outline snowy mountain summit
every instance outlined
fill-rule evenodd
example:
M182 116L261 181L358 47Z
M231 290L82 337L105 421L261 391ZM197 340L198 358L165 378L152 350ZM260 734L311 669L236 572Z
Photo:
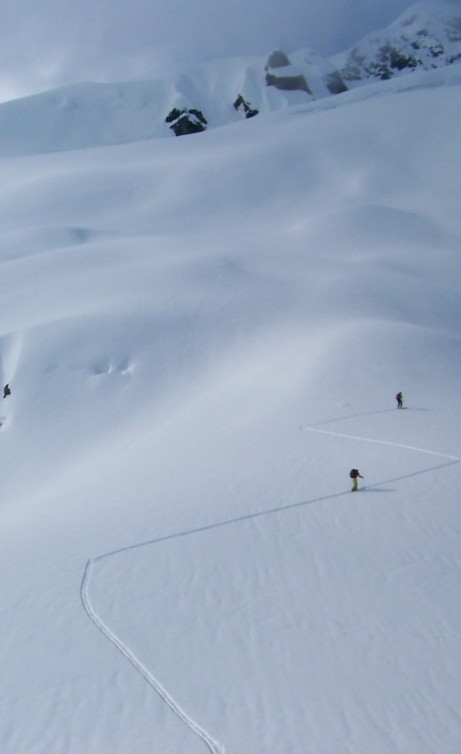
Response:
M386 80L398 75L406 74L417 69L428 70L449 65L461 60L461 11L445 3L419 2L412 6L387 28L370 34L348 51L333 57L332 61L340 71L343 78L349 87L366 82L371 79Z

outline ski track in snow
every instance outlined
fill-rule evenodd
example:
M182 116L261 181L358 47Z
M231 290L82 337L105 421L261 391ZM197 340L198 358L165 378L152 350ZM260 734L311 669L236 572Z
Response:
M217 742L179 706L163 686L149 671L122 640L118 638L97 614L94 610L89 599L88 588L93 563L101 558L87 561L81 588L81 598L84 609L90 619L103 634L125 657L163 701L184 724L204 742L212 754L224 754L224 747Z
M453 460L455 462L460 462L461 458L448 454L425 449L405 444L357 436L326 430L318 429L317 427L307 426L304 428L308 431L315 432L321 434L334 436L353 440L385 445L406 449Z
M89 584L94 563L128 551L154 545L169 540L192 535L291 509L329 500L350 494L350 489L322 497L256 512L189 530L168 535L115 550L88 560L82 580L80 594L83 607L88 617L98 629L124 656L178 718L195 734L202 740L212 754L225 754L225 747L214 739L191 717L184 711L163 686L149 671L130 649L107 625L98 615L92 606L89 596ZM363 490L372 489L384 484L430 472L460 463L461 458L453 455L405 444L319 429L321 425L354 417L341 417L341 419L332 419L312 425L306 425L304 429L311 432L338 437L355 441L366 442L401 448L447 459L446 463L440 464L406 475L368 485Z

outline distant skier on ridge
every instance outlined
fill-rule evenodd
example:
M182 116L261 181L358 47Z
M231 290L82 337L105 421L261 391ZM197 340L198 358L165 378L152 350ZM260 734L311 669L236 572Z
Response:
M11 395L11 390L8 383L4 387L4 393L3 398L5 398L10 395Z
M350 472L350 476L353 480L352 489L351 491L357 491L358 489L358 478L364 479L362 478L364 478L360 473L358 469L352 469Z
M403 408L403 397L402 392L398 392L395 397L396 397L397 404L397 408Z

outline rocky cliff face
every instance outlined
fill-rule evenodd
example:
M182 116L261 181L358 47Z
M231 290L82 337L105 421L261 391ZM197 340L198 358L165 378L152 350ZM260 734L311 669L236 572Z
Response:
M279 50L272 52L268 59L265 69L266 73L266 84L285 91L303 91L312 98L317 99L346 91L347 87L339 71L332 63L311 49L305 49L295 53L289 58L283 51Z
M313 95L303 74L292 65L287 55L281 50L272 51L265 68L266 74L266 82L268 86L273 86L284 91L303 91L310 95Z
M392 24L385 29L368 35L360 42L346 52L331 58L331 62L339 69L344 80L349 87L365 83L370 80L384 80L416 70L428 70L461 61L461 10L443 3L419 2L413 5Z

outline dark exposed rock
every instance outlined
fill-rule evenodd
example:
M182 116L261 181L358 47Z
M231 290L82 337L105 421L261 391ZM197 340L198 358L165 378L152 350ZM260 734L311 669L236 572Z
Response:
M269 56L267 63L267 67L272 68L282 68L291 65L290 61L287 55L283 51L279 50L274 50Z
M179 118L184 111L183 109L182 111L177 108L173 108L165 119L166 123L171 123Z
M292 71L302 74L312 97L318 99L346 92L348 88L341 75L337 67L328 60L311 48L305 48L292 54L290 61ZM272 70L272 73L278 74L280 71Z
M234 102L233 105L236 110L242 108L245 113L245 118L252 118L260 112L256 109L251 107L250 102L249 104L240 93L237 98Z
M206 118L200 110L193 108L180 110L174 107L165 119L166 123L171 123L170 127L174 132L176 136L186 135L201 132L206 130L207 122Z
M325 75L325 83L328 89L331 94L339 94L348 91L348 88L343 80L342 75L338 72L333 72Z
M285 91L304 91L311 95L312 93L303 74L296 70L291 64L289 59L283 51L275 50L269 57L265 68L266 74L266 84Z
M273 86L281 90L288 91L294 91L298 90L303 91L312 94L303 75L299 74L296 76L291 75L287 76L279 76L272 74L267 71L266 74L266 82L268 86Z

